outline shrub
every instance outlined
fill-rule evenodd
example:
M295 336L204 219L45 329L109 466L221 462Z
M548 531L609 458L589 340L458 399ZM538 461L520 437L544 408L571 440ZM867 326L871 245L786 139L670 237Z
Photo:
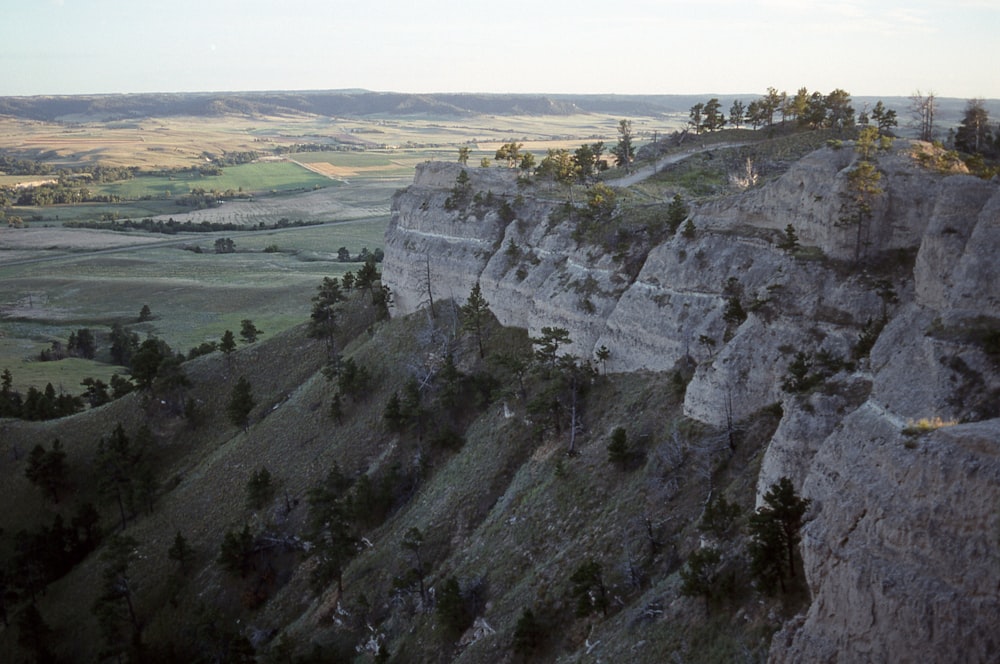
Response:
M721 495L713 498L706 506L698 526L699 530L710 532L718 536L724 535L731 527L733 523L739 516L741 511L738 504L727 501L725 497Z
M625 465L630 459L630 451L628 446L626 430L622 427L618 427L612 432L611 441L607 447L608 455L608 461L621 467Z
M592 558L578 566L570 578L572 585L571 593L576 602L576 616L584 617L600 610L606 617L609 604L609 598L603 580L603 568L601 564Z
M516 654L526 657L531 657L540 651L544 642L547 632L542 624L535 616L532 610L525 608L522 612L516 624L513 637L513 649Z
M247 505L252 509L259 510L266 506L274 496L275 490L270 474L266 467L262 467L257 471L252 474L247 486Z
M706 600L706 604L710 604L719 596L719 589L721 553L715 547L703 547L692 553L680 571L680 575L682 582L680 590L682 595L692 597L703 596Z
M465 603L458 580L452 576L445 581L437 594L436 613L439 623L450 636L454 637L459 635L465 631L471 623L473 617L467 609Z

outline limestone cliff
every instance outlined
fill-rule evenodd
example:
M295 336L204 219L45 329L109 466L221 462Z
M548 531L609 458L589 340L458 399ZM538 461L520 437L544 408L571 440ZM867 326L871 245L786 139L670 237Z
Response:
M810 154L767 185L693 209L694 237L678 233L650 250L636 273L601 249L576 242L572 219L560 214L567 192L554 187L519 180L516 172L429 162L418 168L413 185L395 196L382 276L393 292L396 312L409 313L432 298L463 301L477 280L499 321L537 333L542 326L565 327L574 341L568 352L587 358L602 345L610 349L609 371L669 371L688 357L698 366L684 398L686 415L714 425L740 419L779 401L785 414L765 456L758 481L761 491L785 474L813 504L802 546L812 603L806 614L786 626L771 646L774 661L928 661L986 661L997 657L1000 644L993 633L1000 617L1000 374L994 336L1000 325L1000 186L965 175L944 175L922 167L912 153L914 145L901 141L877 157L882 189L863 228L842 222L854 150L826 148ZM814 370L831 363L818 386L797 396L781 386L798 351L812 357ZM869 355L856 350L871 321L885 321ZM807 250L791 254L777 246L790 224ZM910 425L921 418L941 418L923 429ZM746 316L726 315L736 301Z

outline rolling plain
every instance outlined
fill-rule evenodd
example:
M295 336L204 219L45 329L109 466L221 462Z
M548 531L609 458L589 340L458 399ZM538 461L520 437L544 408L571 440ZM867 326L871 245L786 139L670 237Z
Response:
M583 112L575 115L443 117L413 116L342 119L309 115L262 115L176 116L122 120L76 116L55 122L0 116L0 149L67 169L96 164L137 168L135 178L90 186L98 193L116 197L118 202L11 208L10 213L26 219L26 228L0 228L0 367L11 369L15 389L42 388L50 381L57 390L76 394L83 377L105 379L122 370L105 357L38 362L39 353L81 327L104 332L114 323L133 324L143 304L150 307L155 317L136 329L163 339L179 352L219 339L226 329L238 330L241 319L249 318L267 334L275 334L307 319L313 290L324 276L340 276L358 264L338 261L338 249L346 247L352 255L381 247L393 193L411 182L415 165L430 160L455 160L458 146L470 147L470 163L491 162L498 146L513 140L540 156L549 148L573 148L586 141L615 142L617 117ZM230 224L247 230L171 234L105 230L109 221L142 220ZM637 137L648 139L683 126L682 115L634 118ZM195 189L239 192L216 207L194 209L178 204L178 199ZM255 151L259 158L203 175L196 170L215 155ZM45 176L0 175L0 185L26 186L47 180ZM224 236L234 240L236 253L214 254L213 243ZM311 150L282 154L281 148L307 144Z

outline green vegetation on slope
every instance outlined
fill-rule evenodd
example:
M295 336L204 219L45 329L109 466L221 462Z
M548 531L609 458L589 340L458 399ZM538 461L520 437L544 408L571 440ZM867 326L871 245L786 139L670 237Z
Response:
M181 364L189 385L179 393L137 392L71 418L39 423L3 421L5 454L18 460L4 466L0 499L15 508L4 514L2 559L16 571L22 530L31 533L58 514L68 523L82 504L96 505L104 543L36 598L37 611L56 636L47 643L55 655L93 659L99 649L144 661L193 661L209 652L239 652L366 661L382 648L401 661L511 662L528 651L571 662L596 642L607 660L662 661L676 650L701 661L726 661L747 650L762 658L779 602L761 602L743 574L717 598L707 619L701 601L681 595L679 570L702 536L697 527L707 497L723 494L740 507L736 525L715 535L728 570L746 570L746 538L739 527L753 503L755 467L777 420L771 411L739 424L734 438L682 419L678 384L665 375L598 377L587 359L560 355L557 328L532 341L522 331L483 326L484 359L476 335L459 333L462 314L449 302L438 303L437 316L380 321L364 288L336 307L339 330L327 342L300 326L226 353L213 352ZM55 504L25 478L26 453L35 442L59 439L65 455L67 490ZM245 428L229 421L238 383L253 394ZM516 626L527 609L543 627L529 645L514 646ZM110 573L129 580L132 622L123 595L110 595L100 584ZM607 446L618 427L625 428L626 448L618 462L609 462ZM93 466L115 448L128 461L112 483L108 465ZM18 580L7 611L17 619L30 603ZM592 612L579 610L579 599L598 587L606 599ZM5 652L17 652L15 628L0 635ZM387 417L394 394L400 405L394 420ZM267 469L267 492L260 493L262 469ZM142 653L124 637L138 634ZM166 400L188 404L177 411Z

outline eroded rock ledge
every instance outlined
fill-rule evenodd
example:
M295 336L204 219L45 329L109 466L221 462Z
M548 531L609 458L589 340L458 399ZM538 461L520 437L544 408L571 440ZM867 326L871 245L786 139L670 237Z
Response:
M911 155L912 145L901 141L878 159L883 189L864 239L867 253L878 258L871 273L853 266L857 230L840 223L852 149L819 149L764 187L694 209L695 238L677 235L652 248L635 276L600 249L575 242L572 223L552 214L565 201L565 191L538 183L520 184L514 171L464 167L456 163L428 163L418 167L413 184L395 196L383 271L398 313L411 313L432 298L463 301L477 280L499 322L537 333L543 325L565 327L574 341L567 351L588 358L602 345L610 349L609 371L669 371L688 356L698 364L683 405L688 416L713 424L724 424L728 413L738 420L772 403L782 401L785 415L765 455L758 484L763 489L784 474L814 503L802 548L813 601L807 613L785 627L771 646L774 661L927 661L988 661L1000 655L995 627L1000 621L1000 373L982 335L1000 323L1000 185L964 175L942 175L922 168ZM868 358L807 396L789 396L780 386L796 351L849 358L866 322L889 318ZM793 256L776 246L790 223L812 259ZM914 436L903 430L919 418L969 422ZM742 324L727 323L723 312L734 295L748 313ZM464 194L456 184L463 169L470 179ZM885 296L886 279L896 298Z

